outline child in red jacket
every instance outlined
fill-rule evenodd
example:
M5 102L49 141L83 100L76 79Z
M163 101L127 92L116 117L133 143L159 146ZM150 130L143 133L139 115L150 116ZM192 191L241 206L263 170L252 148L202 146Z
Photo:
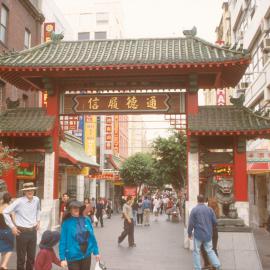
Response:
M55 231L50 231L48 230L43 233L39 247L40 247L40 250L37 256L35 261L35 265L34 269L37 270L51 270L52 268L52 263L57 264L55 265L62 266L60 265L60 261L56 256L53 247L54 246L59 242L60 236L59 232Z

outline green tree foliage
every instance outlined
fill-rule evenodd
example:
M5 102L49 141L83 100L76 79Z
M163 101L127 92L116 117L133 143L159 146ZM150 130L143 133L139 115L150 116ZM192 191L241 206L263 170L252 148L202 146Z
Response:
M1 141L0 143L0 175L2 175L3 171L15 168L19 165L20 159L16 157L16 151L15 149L11 149L8 147L3 145Z
M186 136L181 133L175 133L167 138L163 138L159 137L153 143L153 154L155 158L154 167L154 179L157 185L161 187L166 184L172 184L174 188L178 189L185 186L186 176L186 158L187 153L186 146Z
M152 180L153 176L153 160L151 155L150 154L142 153L136 153L135 155L131 156L127 159L125 161L122 165L121 169L120 170L120 175L123 180L125 185L135 186L139 187L139 192L143 184L144 184L148 185Z

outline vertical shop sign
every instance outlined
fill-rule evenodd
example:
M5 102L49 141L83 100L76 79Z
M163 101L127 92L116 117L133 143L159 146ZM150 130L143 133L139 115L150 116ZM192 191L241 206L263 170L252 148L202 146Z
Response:
M112 129L112 116L106 116L105 134L105 149L108 150L112 150L112 134L113 136Z
M97 117L92 115L85 115L84 119L85 124L84 125L84 139L85 151L87 155L92 156L96 156L96 145L97 127Z
M114 154L118 154L119 152L119 117L120 116L116 115L114 117Z
M51 41L51 32L54 31L55 33L55 23L53 22L46 22L48 23L44 23L44 42L48 42Z

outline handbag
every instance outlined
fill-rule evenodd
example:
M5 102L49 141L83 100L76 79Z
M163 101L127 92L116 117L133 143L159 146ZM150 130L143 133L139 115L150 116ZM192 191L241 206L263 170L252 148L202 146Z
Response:
M99 262L97 262L95 266L95 270L107 270L107 268L103 262L102 264L99 260Z

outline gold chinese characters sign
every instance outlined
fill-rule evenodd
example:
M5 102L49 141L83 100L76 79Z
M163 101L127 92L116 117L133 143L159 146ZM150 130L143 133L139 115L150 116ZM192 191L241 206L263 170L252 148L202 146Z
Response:
M99 114L130 114L165 113L174 114L185 113L185 93L160 93L134 94L130 94L119 94L115 95L111 94L101 94L93 95L95 94L77 95L65 95L64 102L64 107L63 114L78 114L82 113Z

